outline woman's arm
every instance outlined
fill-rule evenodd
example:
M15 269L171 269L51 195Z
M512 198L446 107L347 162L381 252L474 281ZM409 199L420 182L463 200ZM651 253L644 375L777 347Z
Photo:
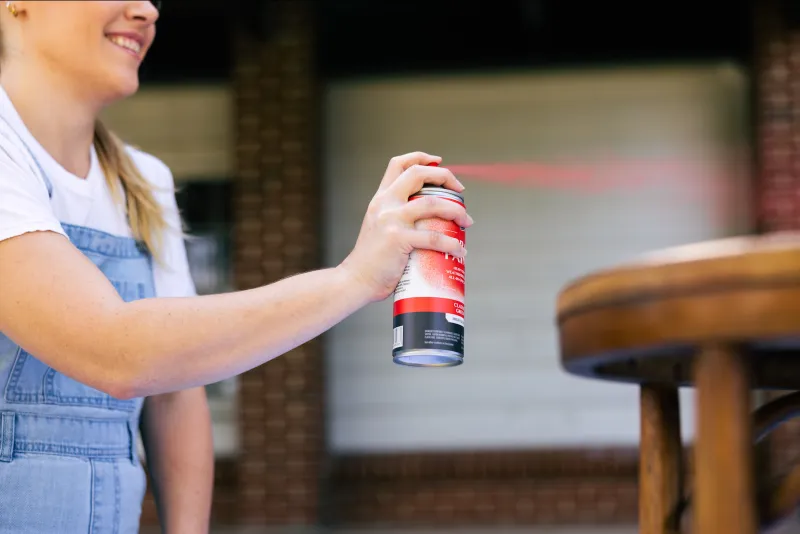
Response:
M458 241L439 233L415 230L415 220L433 217L455 220L464 227L472 223L465 211L457 204L433 197L408 203L408 197L429 182L460 191L464 188L447 169L423 166L439 159L420 153L392 159L380 188L370 204L354 250L339 267L301 274L261 288L219 295L184 298L153 298L124 303L103 274L62 236L49 232L32 232L0 242L0 330L46 364L75 379L119 398L147 396L211 383L244 372L314 338L370 302L386 298L397 283L413 248L425 248L462 256L466 253Z
M210 415L205 390L201 387L146 398L141 420L142 435L147 455L147 466L154 484L154 491L162 530L166 533L208 533L213 485L214 462Z
M53 233L35 233L0 242L0 330L48 365L77 380L121 399L146 396L207 384L241 373L289 350L318 335L368 302L369 289L358 284L342 269L329 269L298 275L258 289L218 295L181 298L147 299L125 303L100 271L64 238Z

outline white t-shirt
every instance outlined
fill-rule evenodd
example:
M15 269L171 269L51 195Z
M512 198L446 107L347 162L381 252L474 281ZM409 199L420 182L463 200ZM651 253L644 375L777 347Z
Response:
M52 158L28 131L4 89L0 86L0 115L5 121L0 120L0 241L32 231L52 231L66 236L60 223L90 228L118 236L132 237L124 207L114 201L93 147L91 151L91 167L86 179L71 174ZM195 287L190 274L177 205L175 200L173 177L168 167L155 157L128 146L129 154L144 177L154 185L156 197L162 207L169 228L163 238L163 262L153 262L156 296L161 297L195 296ZM48 193L47 185L26 149L31 151L52 184L52 199ZM27 148L20 141L17 135L23 138Z

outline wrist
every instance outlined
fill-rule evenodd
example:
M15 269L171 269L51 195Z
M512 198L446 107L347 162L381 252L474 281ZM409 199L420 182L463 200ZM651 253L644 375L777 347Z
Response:
M332 269L336 282L336 286L350 298L360 308L375 301L374 292L371 287L358 272L351 268L346 261Z

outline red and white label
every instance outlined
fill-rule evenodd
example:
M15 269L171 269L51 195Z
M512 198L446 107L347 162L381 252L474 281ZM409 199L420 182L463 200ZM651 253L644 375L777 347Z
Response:
M411 254L409 261L394 294L394 315L418 312L444 313L461 318L462 324L465 313L464 305L465 295L465 259L436 251L415 249ZM439 232L459 240L464 246L465 242L465 231L455 222L436 218L417 221L417 228ZM411 201L420 197L411 197Z

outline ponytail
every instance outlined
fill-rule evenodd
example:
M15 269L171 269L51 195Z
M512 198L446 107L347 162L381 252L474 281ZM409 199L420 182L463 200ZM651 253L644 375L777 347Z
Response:
M134 239L143 244L157 260L160 256L161 237L166 227L166 223L160 205L156 199L151 185L142 175L126 150L122 141L98 120L95 127L94 144L98 159L112 194L117 201L122 203L124 195L128 220Z

